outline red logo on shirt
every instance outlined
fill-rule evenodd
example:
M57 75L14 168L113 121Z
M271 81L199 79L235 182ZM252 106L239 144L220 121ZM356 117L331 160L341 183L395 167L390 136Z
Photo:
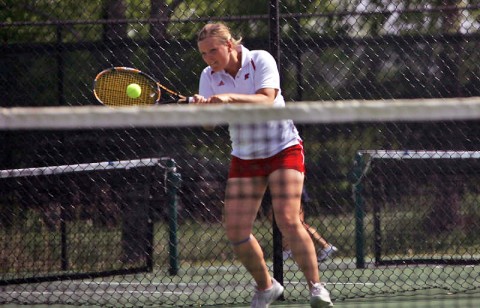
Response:
M246 81L249 77L249 73L248 73L246 74L245 74L244 78Z
M223 80L219 82L218 86L223 86L224 84Z

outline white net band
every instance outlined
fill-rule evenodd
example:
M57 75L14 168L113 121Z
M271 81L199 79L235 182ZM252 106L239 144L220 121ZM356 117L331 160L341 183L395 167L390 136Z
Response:
M284 108L272 108L268 106L257 106L237 104L233 105L198 106L188 105L167 105L147 107L129 107L113 109L102 106L19 108L0 108L0 130L23 129L85 129L106 127L111 128L146 127L168 127L256 123L271 120L290 119L297 123L338 123L361 122L406 121L472 120L480 118L480 96L471 98L429 99L365 100L300 102L290 103Z
M31 176L62 174L75 172L79 172L101 170L126 169L141 167L146 167L158 165L161 165L162 158L146 158L144 159L127 160L115 161L111 161L88 163L53 166L11 169L0 170L0 178L22 177Z
M434 151L412 150L363 150L358 152L361 154L366 154L372 159L396 159L400 160L407 159L471 159L476 159L480 158L480 151L444 151L438 150Z

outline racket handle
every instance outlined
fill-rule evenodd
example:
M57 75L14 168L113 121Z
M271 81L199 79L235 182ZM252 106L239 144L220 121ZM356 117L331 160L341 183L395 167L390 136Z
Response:
M192 102L193 102L193 97L183 97L178 99L164 100L159 102L158 104L188 104Z
M186 98L182 98L178 100L177 101L178 104L188 104L193 102L193 97L184 97Z

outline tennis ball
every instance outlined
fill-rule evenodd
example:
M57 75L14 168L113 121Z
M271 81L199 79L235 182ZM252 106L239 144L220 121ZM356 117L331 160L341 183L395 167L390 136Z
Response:
M141 88L138 84L134 83L128 85L126 90L127 96L134 99L139 97L141 94Z

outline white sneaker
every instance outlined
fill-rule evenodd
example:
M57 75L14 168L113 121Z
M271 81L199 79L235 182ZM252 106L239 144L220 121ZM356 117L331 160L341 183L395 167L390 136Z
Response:
M279 297L283 293L284 289L284 287L274 279L272 277L272 282L273 284L271 288L263 291L256 290L255 294L252 299L251 308L266 308Z
M282 253L283 261L285 261L290 258L292 257L292 253L291 250L284 250Z
M330 298L329 292L326 289L322 283L317 283L315 284L314 284L311 290L311 294L310 305L313 308L320 308L333 307L333 304Z
M318 251L318 253L317 258L318 262L322 262L330 257L336 252L339 250L335 247L336 246L330 245L328 247Z

